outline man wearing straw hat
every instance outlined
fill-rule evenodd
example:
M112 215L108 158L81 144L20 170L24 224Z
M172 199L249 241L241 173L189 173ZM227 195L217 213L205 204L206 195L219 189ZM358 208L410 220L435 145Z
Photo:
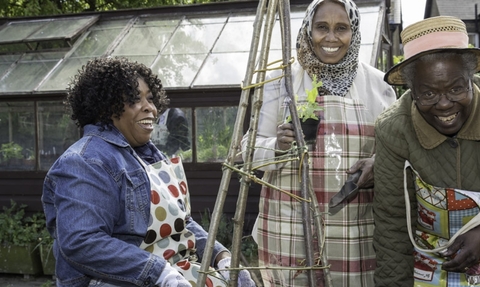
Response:
M405 60L386 73L384 81L394 85L405 85L409 88L396 103L380 115L375 124L376 145L374 214L375 224L374 241L377 263L375 274L375 286L480 286L480 229L479 225L480 185L480 117L479 88L474 82L474 74L480 70L480 49L468 47L468 37L464 23L457 18L441 16L426 19L407 27L401 34Z

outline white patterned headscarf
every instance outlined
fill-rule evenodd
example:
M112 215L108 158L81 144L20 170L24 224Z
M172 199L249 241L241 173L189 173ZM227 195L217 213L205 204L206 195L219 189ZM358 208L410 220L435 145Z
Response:
M359 29L360 14L358 8L352 0L333 0L344 5L347 14L349 18L352 32L352 38L346 54L337 64L326 64L320 61L314 53L312 39L312 21L318 5L326 0L314 0L308 7L301 27L297 39L297 55L298 61L312 79L315 74L319 80L321 80L323 84L321 89L325 90L319 94L329 94L339 96L345 96L350 88L357 73L357 69L359 60L358 58L361 41L361 37Z

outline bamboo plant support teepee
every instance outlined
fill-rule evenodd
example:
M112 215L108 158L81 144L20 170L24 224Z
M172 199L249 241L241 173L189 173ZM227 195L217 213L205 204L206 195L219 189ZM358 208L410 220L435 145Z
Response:
M230 286L237 286L238 271L242 233L247 200L250 183L254 180L263 184L268 184L251 176L253 168L252 164L254 148L260 110L263 100L263 86L268 65L267 61L270 48L270 42L277 12L278 12L282 31L282 54L286 88L289 96L288 104L295 130L295 136L299 151L306 149L295 104L292 88L290 61L291 55L290 4L289 0L260 0L258 5L247 68L230 147L227 157L224 163L223 174L213 212L212 212L208 236L197 286L205 286L207 272L210 265L216 236L228 190L229 183L233 172L239 172L242 176L235 214L233 219L234 227L232 246L232 259L230 271ZM332 286L327 259L323 252L323 233L318 203L315 195L310 185L308 165L308 152L300 155L302 170L301 194L304 223L305 246L306 252L305 265L307 271L309 286L315 287L315 262L313 256L313 237L311 227L313 217L316 228L321 259L325 280L325 286ZM252 114L250 122L248 143L245 157L246 159L241 169L235 169L234 163L237 153L241 149L240 145L243 135L243 124L249 103L249 97L254 87L252 102ZM258 70L255 71L256 56L260 42L260 35L263 35L258 63ZM251 84L255 73L257 74L256 83L262 84ZM258 281L256 286L263 286Z

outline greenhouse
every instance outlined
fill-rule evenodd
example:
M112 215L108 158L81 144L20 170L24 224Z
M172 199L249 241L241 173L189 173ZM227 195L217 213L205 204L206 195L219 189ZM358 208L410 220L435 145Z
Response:
M222 174L222 164L228 151L249 56L258 1L235 1L208 4L165 7L38 17L0 19L0 205L8 205L10 198L26 204L32 209L41 210L40 198L44 176L53 162L81 133L64 112L63 102L69 82L81 66L92 58L122 56L149 66L162 80L173 107L182 108L189 121L189 136L191 148L183 152L192 201L197 203L193 210L194 216L213 206ZM391 34L387 12L391 1L356 1L361 13L361 42L360 59L384 71L391 66ZM309 1L291 1L292 56L295 56L296 34L300 26ZM277 18L270 45L269 62L281 59L282 48L279 22ZM239 183L233 179L225 208L233 212ZM258 186L253 186L248 212L255 214L257 209ZM249 124L247 116L244 125L246 130Z

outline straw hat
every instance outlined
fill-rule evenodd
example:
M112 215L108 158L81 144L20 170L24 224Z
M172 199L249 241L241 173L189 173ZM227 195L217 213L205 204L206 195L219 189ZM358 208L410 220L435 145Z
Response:
M401 36L404 53L404 60L390 69L385 75L384 80L388 83L394 85L400 85L406 83L400 73L401 69L407 64L424 55L433 53L446 51L473 52L477 57L477 71L480 70L480 49L476 48L468 48L468 36L465 23L457 18L449 16L440 16L425 19L408 26L402 31Z

